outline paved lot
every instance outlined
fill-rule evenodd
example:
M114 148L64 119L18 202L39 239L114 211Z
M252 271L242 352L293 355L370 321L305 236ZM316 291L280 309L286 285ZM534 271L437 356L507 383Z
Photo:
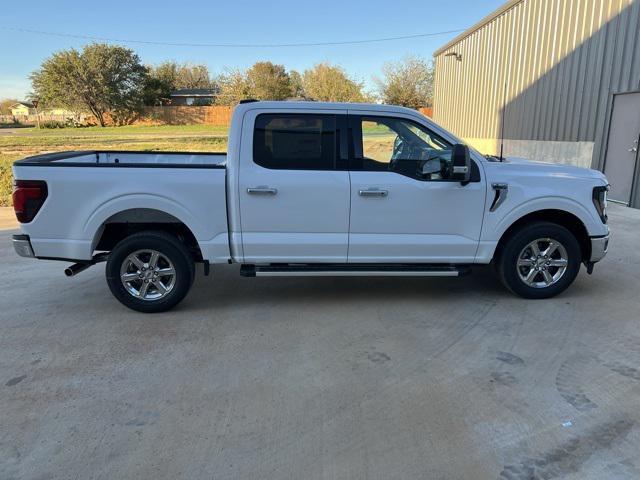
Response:
M241 279L235 267L215 268L212 278L199 277L188 299L174 312L152 316L136 314L119 305L109 293L99 266L69 280L63 276L63 264L16 258L9 244L11 221L0 215L0 354L0 479L201 479L529 479L533 478L614 479L640 478L640 211L611 207L611 223L614 233L610 254L590 277L583 271L570 291L550 301L524 301L506 293L487 269L462 279Z

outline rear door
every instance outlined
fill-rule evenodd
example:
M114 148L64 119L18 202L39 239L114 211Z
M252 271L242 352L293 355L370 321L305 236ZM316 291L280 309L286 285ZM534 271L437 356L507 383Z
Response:
M351 211L348 262L353 263L474 263L482 225L486 191L478 166L472 163L472 181L466 185L446 179L451 165L451 143L411 118L374 112L349 112L349 125L354 138L353 156L350 167L351 183Z
M345 159L342 166L339 153L338 126L346 121L346 111L319 111L315 113L285 110L276 113L257 109L248 111L243 122L239 180L239 193L244 261L248 263L323 263L344 263L347 259L350 191L349 176Z

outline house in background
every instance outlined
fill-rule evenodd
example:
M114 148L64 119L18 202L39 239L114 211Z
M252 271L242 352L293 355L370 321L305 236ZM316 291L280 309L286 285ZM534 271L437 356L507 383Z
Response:
M216 89L180 89L170 93L170 106L201 106L212 105L218 92Z
M32 102L18 102L10 106L11 115L15 116L22 116L35 115L39 113L43 116L73 117L77 114L69 110L62 108L40 108L38 113Z
M14 116L24 116L36 113L36 110L31 102L19 102L10 106L11 114Z

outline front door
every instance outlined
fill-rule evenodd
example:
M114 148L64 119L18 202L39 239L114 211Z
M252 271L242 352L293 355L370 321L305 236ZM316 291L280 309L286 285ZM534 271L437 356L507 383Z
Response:
M609 199L630 205L637 170L638 158L638 143L640 139L640 93L631 93L629 94L619 94L614 97L613 110L610 127L605 166L604 170L611 187Z
M486 192L484 184L480 180L480 170L474 165L473 181L465 185L447 179L451 169L451 144L419 123L407 118L384 116L353 115L349 119L354 139L353 158L350 166L351 182L351 212L348 262L356 263L473 263L481 232Z
M304 113L262 113L258 110L248 112L243 125L239 180L240 213L244 262L249 263L319 263L345 263L347 258L350 189L348 171L337 169L337 123L340 116L331 112L318 114Z

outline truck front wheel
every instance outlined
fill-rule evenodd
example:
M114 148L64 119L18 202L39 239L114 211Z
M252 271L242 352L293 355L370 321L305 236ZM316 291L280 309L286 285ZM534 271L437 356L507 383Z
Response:
M106 267L106 279L111 292L122 304L134 310L147 313L163 312L170 309L180 302L187 294L194 280L195 268L194 263L185 245L173 236L161 231L149 231L131 235L118 243L109 255Z
M552 297L562 292L571 285L579 272L582 255L579 243L571 232L558 224L547 222L537 222L525 226L516 231L507 239L498 255L497 264L497 270L500 278L504 285L514 293L525 298L536 299Z

